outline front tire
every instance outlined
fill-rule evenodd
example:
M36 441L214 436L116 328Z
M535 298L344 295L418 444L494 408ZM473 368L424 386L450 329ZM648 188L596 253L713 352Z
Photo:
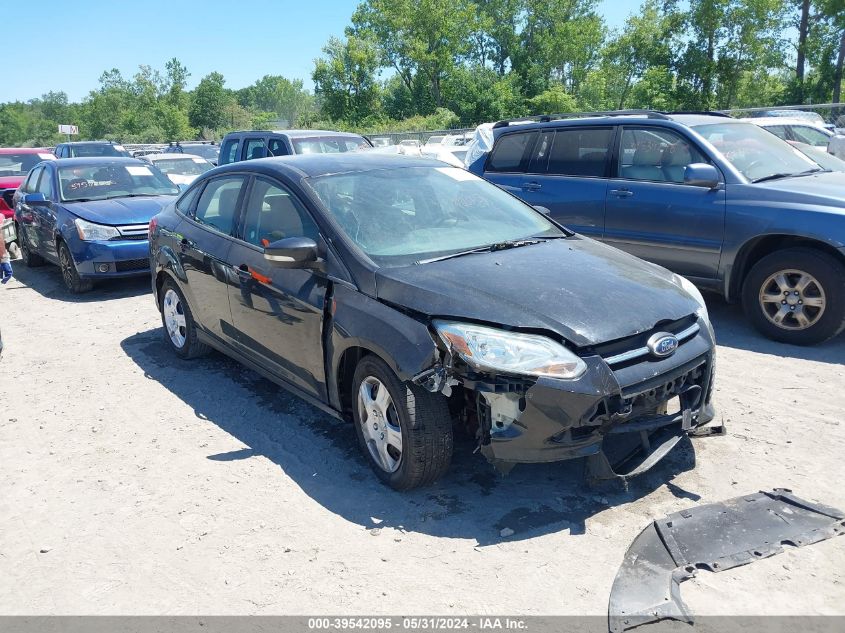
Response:
M27 267L37 267L43 265L45 262L43 258L35 253L32 252L26 242L26 238L21 231L20 225L16 225L17 240L20 248L20 256L23 264Z
M812 345L830 339L845 329L845 265L826 253L806 248L790 248L770 254L755 264L745 279L742 296L744 309L750 321L762 334L774 340L795 345Z
M384 361L374 356L365 356L356 367L353 379L353 412L354 424L359 442L371 467L380 480L396 490L403 491L431 484L443 475L449 468L453 449L452 423L445 397L400 380Z
M192 359L207 354L210 350L209 346L199 341L198 336L198 329L190 308L181 291L173 281L169 279L162 286L161 291L160 310L165 333L165 339L174 353L182 359Z
M89 279L84 279L79 275L74 261L67 245L62 241L58 248L59 262L63 280L67 289L74 294L80 294L90 291L93 287L93 282Z

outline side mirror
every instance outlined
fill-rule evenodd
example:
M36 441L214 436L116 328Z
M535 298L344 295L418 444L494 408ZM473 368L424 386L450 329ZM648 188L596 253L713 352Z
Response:
M533 205L533 208L537 211L544 215L549 216L550 216L551 212L547 207L538 205Z
M684 172L684 184L692 186L703 187L711 189L716 189L719 184L720 178L718 170L712 165L704 163L694 163L686 166Z
M45 206L49 205L49 201L45 197L43 193L37 192L25 194L23 200L24 204L30 206Z
M305 237L291 237L279 240L268 245L264 250L264 259L279 267L286 268L306 268L318 261L317 244L313 239Z
M183 183L180 183L176 185L177 189L179 192L180 193L184 192L188 187L189 186Z

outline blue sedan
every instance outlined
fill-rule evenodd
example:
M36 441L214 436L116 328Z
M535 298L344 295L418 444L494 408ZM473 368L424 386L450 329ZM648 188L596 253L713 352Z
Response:
M36 266L49 262L60 266L65 286L73 293L87 292L98 279L149 275L148 227L150 220L170 202L179 190L165 175L148 163L136 159L110 158L73 158L41 162L32 169L14 196L15 219L23 263L28 266Z

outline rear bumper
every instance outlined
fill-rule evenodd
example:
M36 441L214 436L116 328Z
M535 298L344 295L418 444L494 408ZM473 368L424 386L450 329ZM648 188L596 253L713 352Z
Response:
M92 242L84 242L76 239L70 246L80 277L94 279L135 277L150 275L149 245L148 240L123 240Z

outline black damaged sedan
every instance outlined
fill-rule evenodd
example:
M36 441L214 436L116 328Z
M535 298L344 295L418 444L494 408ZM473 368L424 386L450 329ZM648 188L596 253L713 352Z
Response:
M229 355L334 416L352 421L361 446L378 478L400 491L431 483L446 472L452 458L454 429L466 429L476 438L482 454L504 471L519 462L547 462L588 456L591 476L612 478L633 475L654 463L685 435L696 434L713 418L712 397L714 338L701 294L682 277L569 231L511 195L465 171L434 161L398 156L352 153L264 159L232 164L207 172L150 223L150 243L154 290L168 342L177 356L191 359L213 347Z

